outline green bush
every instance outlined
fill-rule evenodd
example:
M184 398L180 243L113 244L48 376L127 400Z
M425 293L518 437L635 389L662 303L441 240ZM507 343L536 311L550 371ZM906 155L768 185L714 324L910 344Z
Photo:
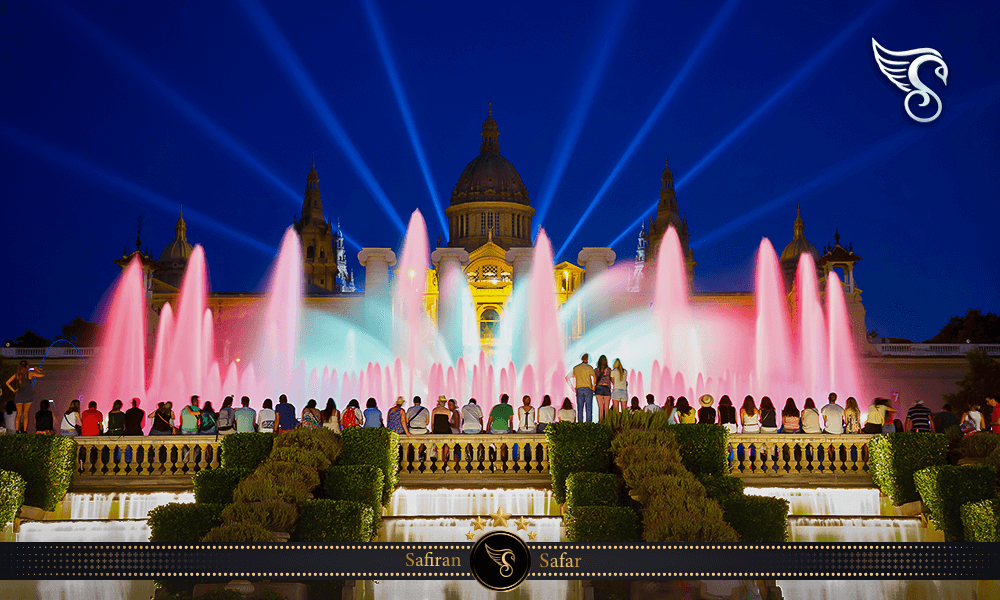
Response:
M336 461L342 451L342 442L332 429L320 428L318 429L296 429L278 436L274 441L273 450L277 450L281 448L295 448L315 451L322 454L332 463Z
M193 489L196 503L223 504L229 504L233 502L233 492L237 485L249 475L248 471L231 468L219 468L200 471L193 476Z
M619 481L617 475L605 473L598 473L576 472L568 475L566 481L566 503L569 508L585 506L613 506L618 503L619 493Z
M725 521L722 509L716 501L676 490L667 489L651 497L644 513L644 540L648 543L737 543L739 534Z
M640 520L638 515L632 508L613 506L577 506L568 510L564 514L568 542L583 543L630 542L640 540Z
M342 434L343 449L339 459L339 465L369 465L380 469L383 474L383 489L381 503L384 506L388 505L391 495L398 485L399 443L399 438L397 432L384 428L355 427L344 430Z
M259 524L231 522L215 527L204 535L201 539L201 543L214 544L244 544L273 543L277 540L272 533Z
M965 542L1000 542L1000 499L988 499L961 505L961 516L964 528Z
M549 465L554 497L559 504L566 502L566 479L569 474L577 472L607 472L610 466L612 430L609 426L599 423L584 423L556 422L547 426L545 432L549 457Z
M1000 448L996 448L986 457L985 463L987 466L991 466L1000 471Z
M0 471L0 527L5 527L7 523L12 523L18 514L24 499L24 495L26 487L26 480L16 473L8 471Z
M1000 447L1000 435L996 435L988 432L983 432L963 437L959 445L960 450L963 456L969 458L983 458L989 456L996 448Z
M720 501L726 523L730 524L739 536L739 541L744 544L783 543L787 541L788 529L787 521L789 510L789 502L784 499L740 494L725 496Z
M221 467L226 468L231 468L248 471L253 471L266 459L271 452L275 437L273 433L233 433L221 437L220 448Z
M197 543L212 529L222 523L220 513L226 506L221 504L188 503L170 503L153 509L149 514L148 525L151 531L150 542L157 544L190 544Z
M306 501L301 507L299 519L292 537L294 542L340 543L361 543L370 541L370 535L374 514L371 507L357 502L322 499Z
M870 473L873 481L892 501L897 506L921 499L914 484L914 472L928 467L946 464L948 441L943 434L908 432L882 434L871 438L868 444Z
M684 424L666 426L667 431L672 432L676 439L684 466L695 475L709 474L714 475L729 474L728 447L728 430L721 425L701 424Z
M930 511L931 519L944 533L947 542L964 542L964 530L961 515L961 507L967 503L996 498L997 469L987 466L937 466L923 469L914 473L914 480L921 499Z
M707 496L713 499L720 500L733 496L743 496L745 485L741 478L728 475L702 475L697 477L705 488Z
M234 503L229 505L221 513L221 517L224 523L239 523L260 525L269 531L279 531L286 532L291 530L298 516L298 509L296 505L278 501L264 501L266 502Z
M312 491L320 485L320 478L316 470L297 462L278 460L273 456L255 471L255 475L260 475L266 477L273 477L296 482L309 491Z
M54 511L67 492L77 467L77 443L70 437L42 434L0 436L0 469L16 473L25 479L24 504L48 511Z
M381 501L383 490L383 475L381 469L368 465L345 465L343 466L330 466L325 473L324 489L327 499L356 502L371 507L373 516L371 523L370 538L374 538L378 533L381 523L382 506Z
M274 479L254 474L242 481L235 489L233 495L233 502L260 502L273 500L292 503L298 505L305 501L308 491L293 482L279 482Z
M961 429L958 425L954 425L945 429L943 433L948 441L949 445L960 443L965 436Z
M331 462L325 455L318 451L299 448L291 446L273 449L269 457L270 460L276 461L297 463L306 467L314 471L321 471L330 466Z

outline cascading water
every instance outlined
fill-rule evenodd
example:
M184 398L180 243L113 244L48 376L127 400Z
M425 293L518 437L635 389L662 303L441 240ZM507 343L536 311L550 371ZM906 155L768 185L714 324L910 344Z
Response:
M386 513L389 516L447 515L455 516L464 515L483 515L491 513L501 506L513 514L542 516L559 514L559 508L553 498L551 490L518 489L450 489L444 492L434 489L411 489L399 488L393 495Z
M748 495L765 496L788 500L790 505L789 515L833 516L838 515L863 516L879 516L883 515L879 489L875 488L747 488L743 491Z

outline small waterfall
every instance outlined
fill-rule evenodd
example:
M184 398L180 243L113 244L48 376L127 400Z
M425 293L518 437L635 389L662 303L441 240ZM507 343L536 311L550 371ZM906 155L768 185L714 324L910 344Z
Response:
M784 597L797 600L898 600L921 599L950 600L967 600L975 598L989 598L996 597L982 593L980 582L974 581L949 580L945 581L925 580L902 581L894 580L835 580L821 581L799 580L777 580Z
M863 516L878 516L882 514L879 489L873 488L748 488L744 489L747 495L767 496L788 500L790 504L790 515L804 515L821 516L840 515Z
M473 530L471 523L472 517L459 519L453 518L386 518L383 523L383 528L380 541L392 543L415 542L454 543L469 543L466 533ZM536 542L558 542L561 538L562 519L557 517L535 517L527 519L529 528L516 532L528 542L527 531L534 531L537 535ZM485 532L479 530L477 537ZM510 526L511 530L517 529Z
M23 523L17 535L17 542L77 542L100 543L132 543L149 541L150 531L145 519L134 521L71 521L29 522Z
M789 518L791 542L841 542L864 543L895 542L922 542L925 529L919 517L897 517L893 518L877 517L844 517L830 516L824 517L796 516Z
M194 493L121 493L119 497L119 506L118 519L144 519L148 517L150 511L157 507L171 503L194 503Z
M41 600L148 600L154 594L155 584L153 580L63 580L33 581L25 580L13 582L5 581L3 589L6 597L30 600L37 598Z
M431 516L486 515L501 507L515 515L537 516L558 515L558 508L552 497L552 490L516 489L450 489L445 492L441 490L399 488L393 495L386 516Z

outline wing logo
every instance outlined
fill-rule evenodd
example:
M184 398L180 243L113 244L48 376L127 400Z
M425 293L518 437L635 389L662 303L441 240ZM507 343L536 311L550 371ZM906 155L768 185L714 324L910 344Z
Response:
M488 555L496 564L500 566L500 575L505 578L511 576L513 572L513 563L515 559L513 551L509 549L497 550L492 549L489 545L485 545L486 550ZM510 563L507 562L509 557Z
M931 48L922 48L897 52L888 50L872 38L873 51L879 68L886 77L906 94L904 101L904 107L907 113L913 120L923 123L935 120L942 112L942 102L939 96L919 79L919 69L925 63L929 62L938 64L933 73L947 86L948 68L939 52ZM916 116L911 109L911 101L915 96L920 99L919 107L926 107L933 101L936 105L936 110L932 116L924 118Z

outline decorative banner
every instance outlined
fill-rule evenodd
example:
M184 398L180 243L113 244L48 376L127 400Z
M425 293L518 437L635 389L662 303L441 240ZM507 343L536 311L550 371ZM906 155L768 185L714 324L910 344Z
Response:
M359 580L406 579L473 579L472 569L486 569L491 564L490 584L503 589L504 579L513 589L524 575L523 561L530 560L527 579L593 580L720 579L993 579L1000 559L1000 545L965 543L907 543L849 544L790 543L771 545L687 545L528 543L519 548L510 540L484 536L475 544L379 543L344 545L288 544L258 545L196 545L20 543L0 545L0 579L139 579L192 578L206 581L238 579L332 579ZM474 554L474 546L496 545L482 556Z

